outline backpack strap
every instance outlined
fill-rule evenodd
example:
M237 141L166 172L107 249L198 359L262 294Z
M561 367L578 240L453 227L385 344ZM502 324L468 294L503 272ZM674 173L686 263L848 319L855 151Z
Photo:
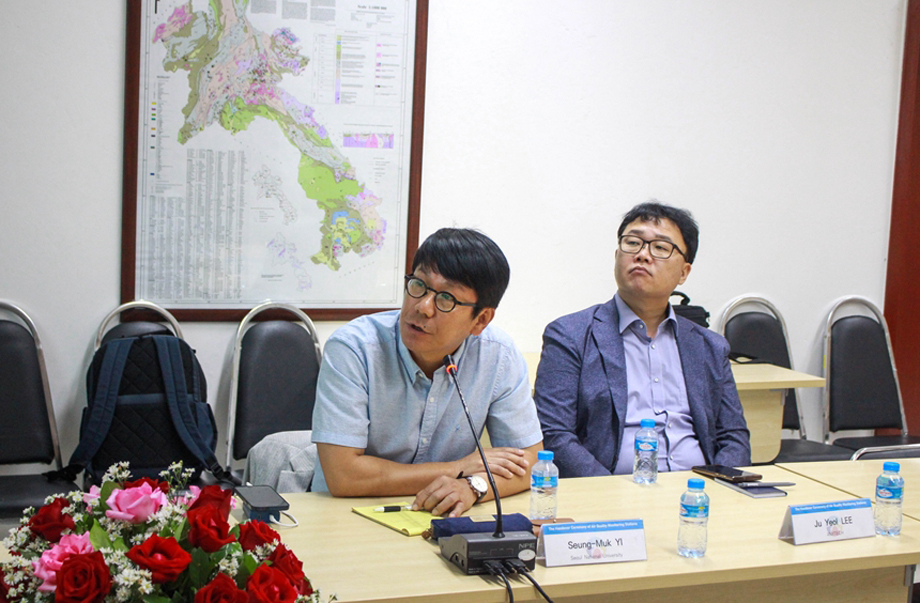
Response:
M100 369L98 384L90 411L78 444L72 455L68 466L59 471L54 471L43 474L52 479L66 479L73 482L78 473L86 468L103 443L111 425L115 410L121 381L127 359L135 338L114 339L106 344Z
M219 463L214 453L205 446L199 426L192 415L179 339L172 336L153 336L161 369L166 397L171 418L180 438L185 445L208 469L220 481L232 481L232 476ZM197 376L193 370L193 387L199 392Z

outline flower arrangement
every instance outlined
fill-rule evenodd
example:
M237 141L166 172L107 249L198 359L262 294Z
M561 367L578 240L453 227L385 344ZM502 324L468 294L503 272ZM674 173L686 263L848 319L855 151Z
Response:
M146 603L237 603L264 602L317 603L319 599L296 556L280 542L279 534L264 522L253 520L230 527L229 520L232 493L217 486L184 489L191 472L177 463L161 474L161 481L144 478L130 482L127 462L113 465L106 473L101 487L93 486L88 493L78 491L48 499L46 505L37 510L30 508L3 543L12 554L12 560L0 563L0 603L26 601L70 603L142 601Z

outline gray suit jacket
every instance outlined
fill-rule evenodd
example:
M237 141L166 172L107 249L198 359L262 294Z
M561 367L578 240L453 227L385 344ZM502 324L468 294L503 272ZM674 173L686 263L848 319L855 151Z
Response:
M609 475L616 466L626 417L627 387L624 345L618 329L618 314L615 301L611 301L560 318L548 325L543 336L543 348L535 383L535 399L544 437L544 448L553 451L562 477ZM707 464L745 466L751 463L749 435L728 358L729 345L723 337L688 320L677 316L677 341L694 428Z

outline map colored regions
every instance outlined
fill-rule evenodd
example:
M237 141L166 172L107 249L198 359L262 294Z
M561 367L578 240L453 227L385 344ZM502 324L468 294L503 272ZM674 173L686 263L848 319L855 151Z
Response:
M253 181L256 185L258 190L257 199L276 199L283 214L283 221L286 226L297 219L297 212L293 205L289 202L281 187L281 178L273 175L271 171L267 166L263 165L260 169L253 177Z
M247 0L210 0L207 11L194 12L191 3L177 7L164 23L157 26L152 41L163 43L166 52L162 67L168 72L188 72L189 98L182 112L185 120L176 137L182 145L216 123L232 135L245 131L255 119L264 119L274 123L287 141L300 155L297 179L306 196L323 211L319 249L311 258L312 262L338 271L342 255L351 251L362 257L382 248L387 223L375 211L382 201L358 181L353 166L333 144L325 127L315 119L314 110L297 99L281 86L283 75L300 76L310 60L301 54L297 35L282 26L269 34L255 29L246 16ZM285 220L297 218L292 201L271 194L282 204ZM285 201L293 213L284 208Z
M347 148L387 149L394 149L394 134L373 134L345 133L343 140L343 146Z
M298 280L298 290L305 291L312 287L312 280L307 272L303 263L296 255L297 249L295 244L287 242L284 236L280 233L276 233L267 245L271 255L273 266L284 265L289 265L293 270L295 275Z

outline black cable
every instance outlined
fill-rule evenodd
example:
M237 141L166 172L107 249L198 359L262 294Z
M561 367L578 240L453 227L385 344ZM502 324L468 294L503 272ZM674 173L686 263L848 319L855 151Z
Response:
M510 572L521 575L526 579L531 582L544 599L549 603L553 603L552 599L547 594L530 574L526 565L520 559L505 559L505 565Z
M510 582L506 577L504 569L501 564L496 561L489 560L484 562L484 567L488 570L490 574L499 578L504 582L509 599L509 603L514 603L514 598L512 588Z

